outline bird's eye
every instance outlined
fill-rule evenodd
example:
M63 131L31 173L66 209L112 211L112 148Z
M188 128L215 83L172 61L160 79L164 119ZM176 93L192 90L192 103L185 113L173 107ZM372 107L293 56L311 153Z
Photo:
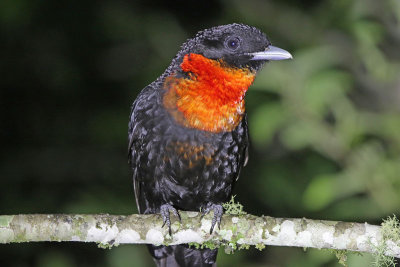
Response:
M238 38L234 37L235 38L229 38L226 43L227 47L233 50L236 50L240 45L240 40Z

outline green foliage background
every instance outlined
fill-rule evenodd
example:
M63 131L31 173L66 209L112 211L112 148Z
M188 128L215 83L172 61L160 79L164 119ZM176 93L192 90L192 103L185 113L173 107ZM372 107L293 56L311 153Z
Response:
M266 32L273 44L288 50L293 54L294 60L269 63L258 76L247 97L251 142L250 161L236 187L235 195L249 213L285 217L298 217L380 223L382 218L400 211L400 0L260 1L128 1L116 0L85 1L5 0L0 2L0 74L0 143L0 214L33 213L102 213L127 214L136 212L126 155L128 118L131 103L140 90L162 73L178 50L181 43L201 29L216 25L238 22L254 25ZM151 266L152 262L144 246L123 246L110 250L100 250L94 244L47 243L0 245L1 266ZM231 255L219 254L219 266L339 266L334 254L324 251L267 247L263 252L253 249ZM369 266L372 261L370 256L349 255L349 266Z

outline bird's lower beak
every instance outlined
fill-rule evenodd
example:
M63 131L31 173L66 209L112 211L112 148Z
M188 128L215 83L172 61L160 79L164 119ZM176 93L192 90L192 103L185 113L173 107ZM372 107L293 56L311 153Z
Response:
M287 51L283 49L270 45L263 51L259 52L249 53L248 55L252 56L253 57L249 60L280 60L291 59L293 58L291 54Z

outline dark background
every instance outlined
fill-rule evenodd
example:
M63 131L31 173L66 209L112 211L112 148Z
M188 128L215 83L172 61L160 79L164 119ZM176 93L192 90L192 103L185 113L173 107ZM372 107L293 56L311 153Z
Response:
M235 193L247 212L284 217L298 217L380 223L381 219L400 212L400 2L396 0L260 1L119 1L104 0L96 1L3 0L0 4L0 146L0 214L39 213L96 213L129 214L136 212L127 155L127 125L131 104L140 90L163 72L183 42L199 30L216 25L239 22L259 27L269 36L273 44L292 52L294 60L268 63L248 92L247 99L251 139L250 160L239 180ZM144 246L126 245L108 250L99 249L95 244L62 243L0 245L0 266L151 266L152 262ZM333 254L326 251L268 247L262 253L254 248L231 255L219 254L219 266L339 266ZM349 266L369 266L372 260L370 256L349 255Z

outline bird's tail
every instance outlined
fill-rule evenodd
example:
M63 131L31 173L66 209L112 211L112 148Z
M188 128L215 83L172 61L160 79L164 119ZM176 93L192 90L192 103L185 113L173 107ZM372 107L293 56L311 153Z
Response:
M148 245L149 250L153 257L158 267L185 267L189 266L198 267L216 267L216 260L218 249L197 249L191 248L187 245L162 246L158 246Z

